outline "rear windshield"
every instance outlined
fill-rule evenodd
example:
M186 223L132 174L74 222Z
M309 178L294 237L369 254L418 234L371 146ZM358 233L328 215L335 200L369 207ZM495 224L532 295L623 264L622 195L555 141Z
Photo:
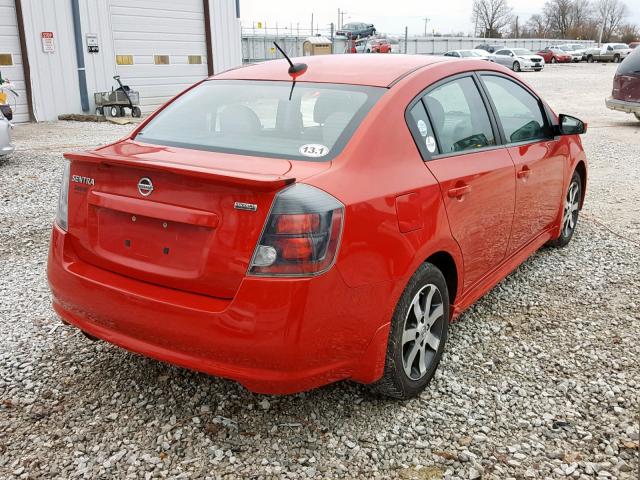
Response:
M640 49L635 48L629 56L627 56L619 66L616 72L620 75L630 75L634 74L636 75L640 74Z
M291 93L292 83L281 81L243 81L209 80L181 96L160 112L136 135L136 140L146 143L212 151L281 158L317 161L326 161L336 156L351 137L364 117L384 92L384 88L348 85L297 82Z
M532 55L532 53L530 50L524 49L513 49L513 52L517 55Z

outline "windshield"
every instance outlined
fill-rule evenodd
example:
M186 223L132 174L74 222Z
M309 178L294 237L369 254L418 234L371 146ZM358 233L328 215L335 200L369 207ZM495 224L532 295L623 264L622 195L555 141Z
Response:
M384 92L384 88L331 84L297 83L289 100L292 82L262 81L232 81L208 80L175 100L153 118L136 136L137 141L153 144L249 155L318 161L329 160L340 152L367 113Z
M462 50L464 51L459 51L460 56L463 57L480 57L481 55L475 52L471 51L466 51Z
M524 49L513 49L513 52L517 55L533 55L533 54L530 50Z
M629 47L625 44L616 44L612 46L614 47L613 48L617 50L622 49L626 49Z

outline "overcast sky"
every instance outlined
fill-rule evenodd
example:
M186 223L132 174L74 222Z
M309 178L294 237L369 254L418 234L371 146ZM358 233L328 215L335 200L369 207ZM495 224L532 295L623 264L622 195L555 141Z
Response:
M380 32L400 34L408 26L410 34L424 34L424 17L428 17L428 32L434 30L439 33L472 32L474 27L471 22L471 10L472 0L349 0L345 1L327 0L316 1L294 0L240 0L241 16L243 27L250 27L260 21L266 24L270 30L278 24L279 28L289 27L310 29L312 12L314 16L314 21L321 29L327 28L331 22L338 24L338 7L347 11L343 21L362 21L375 24ZM525 22L532 14L541 12L544 0L509 0L509 4L513 7L513 13ZM630 14L627 20L640 25L640 0L625 0Z

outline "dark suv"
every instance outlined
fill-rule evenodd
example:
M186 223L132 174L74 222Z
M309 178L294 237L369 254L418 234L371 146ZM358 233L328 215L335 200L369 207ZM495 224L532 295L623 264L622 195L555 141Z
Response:
M341 36L345 36L349 38L358 38L371 36L375 34L376 30L373 24L369 24L358 22L346 23L341 29L336 31L336 35Z
M613 82L612 96L606 99L606 105L609 109L632 113L640 120L640 48L636 48L623 61L619 66L616 72Z
M504 46L500 45L480 44L475 47L475 49L479 49L484 50L490 53L494 53L496 51L504 48Z

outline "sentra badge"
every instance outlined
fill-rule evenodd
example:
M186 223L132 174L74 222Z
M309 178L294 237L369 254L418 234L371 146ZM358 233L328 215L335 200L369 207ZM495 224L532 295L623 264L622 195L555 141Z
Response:
M78 183L86 185L91 185L91 186L95 185L95 183L94 178L77 175L72 175L72 182Z

